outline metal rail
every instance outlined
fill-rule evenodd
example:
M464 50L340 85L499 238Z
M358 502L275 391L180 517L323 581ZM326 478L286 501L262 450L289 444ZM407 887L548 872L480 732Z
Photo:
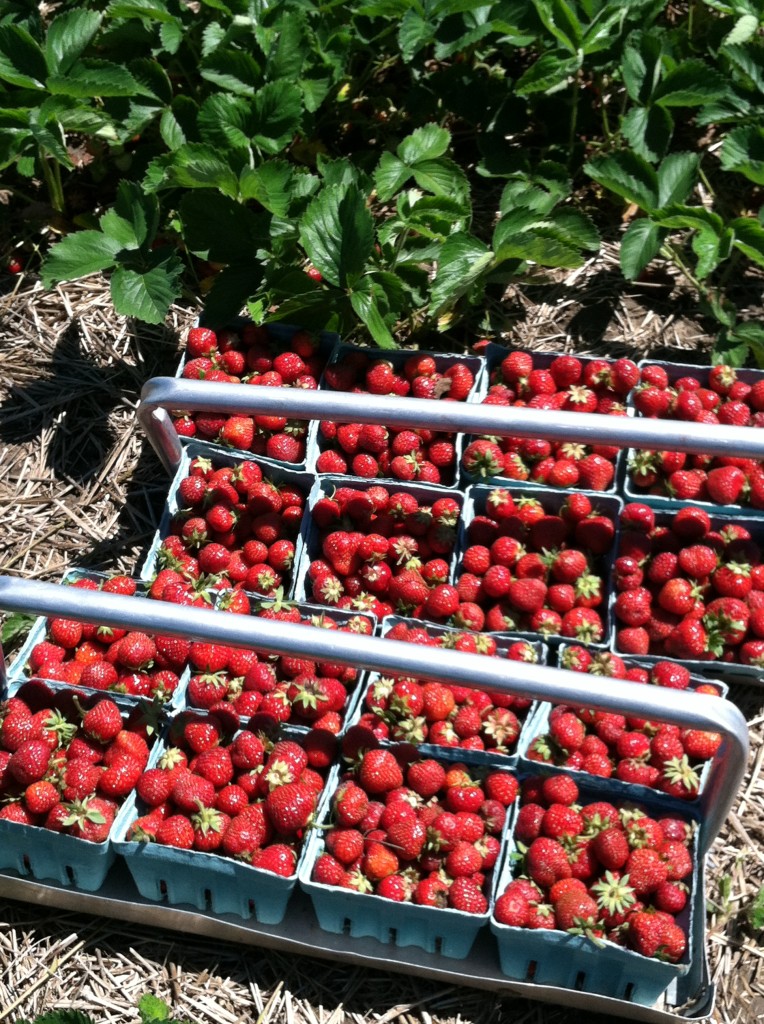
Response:
M252 647L275 653L341 663L385 673L400 673L472 687L513 693L541 700L581 705L675 724L681 727L722 733L723 739L700 798L703 823L700 854L704 855L730 811L745 770L748 752L748 729L744 716L732 703L715 697L609 679L598 681L590 675L536 665L343 632L323 630L304 625L140 599L0 576L0 609L98 622L109 626L202 639L238 647Z
M166 468L173 472L180 462L182 447L168 412L175 410L285 416L291 418L373 423L402 428L426 427L433 430L504 436L541 437L552 440L663 450L764 459L764 430L747 427L723 426L646 418L426 400L416 398L230 384L160 377L149 380L143 389L138 415L146 434Z

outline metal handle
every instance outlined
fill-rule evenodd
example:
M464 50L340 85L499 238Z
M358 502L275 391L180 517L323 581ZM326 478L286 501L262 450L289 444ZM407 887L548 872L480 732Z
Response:
M727 816L745 772L748 753L748 732L745 718L737 707L721 698L609 679L599 683L590 675L547 667L350 633L318 629L305 625L177 605L0 576L0 609L103 623L109 626L168 634L343 664L385 673L402 673L432 680L443 680L463 686L507 692L545 701L560 702L668 722L682 727L722 733L723 740L711 767L701 798L704 827L701 831L701 853L705 853Z
M181 460L181 445L167 410L187 409L196 411L285 416L300 419L326 419L342 422L376 423L401 428L425 427L435 430L506 436L517 436L616 446L703 453L713 455L764 459L764 429L633 417L437 401L414 398L286 388L260 387L159 377L145 383L138 414L144 430L166 468L174 472Z

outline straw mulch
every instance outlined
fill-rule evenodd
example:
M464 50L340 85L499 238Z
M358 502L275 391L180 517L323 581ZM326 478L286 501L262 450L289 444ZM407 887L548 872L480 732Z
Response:
M183 334L196 310L175 307L163 329L138 327L113 314L105 281L97 277L48 292L23 279L0 300L0 494L4 525L0 540L0 573L57 581L68 566L130 571L136 568L156 526L168 483L160 464L137 430L135 412L141 385L153 375L173 373ZM448 1022L511 1022L518 1024L573 1024L584 1016L568 1010L405 977L182 936L0 900L0 1024L63 1007L89 1012L96 1021L137 1022L137 1000L148 991L169 1002L176 1018L207 1024L286 1022L290 1024L438 1024ZM694 297L681 291L668 273L638 290L621 279L611 250L580 270L510 289L502 312L507 321L506 343L533 348L698 359L697 350L709 346L705 326L693 315ZM749 770L735 810L714 847L710 865L708 946L713 978L719 986L716 1020L737 1024L764 1018L764 952L745 915L764 881L764 712L759 691L732 690L750 723L752 750Z

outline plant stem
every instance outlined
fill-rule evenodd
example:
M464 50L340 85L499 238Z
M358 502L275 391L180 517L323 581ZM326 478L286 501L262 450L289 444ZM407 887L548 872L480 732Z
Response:
M604 75L598 74L596 78L597 87L599 91L599 95L601 108L601 116L603 131L606 139L608 143L612 142L612 137L604 94L605 86Z
M43 174L52 208L58 213L64 214L65 204L60 168L57 162L51 160L40 151L40 158Z
M574 89L570 123L569 142L569 162L572 158L575 144L575 138L577 126L580 86L578 75L575 76L574 83Z
M702 297L707 299L710 295L710 291L707 286L699 280L685 263L674 247L667 243L660 248L660 254L675 265L689 282L694 286Z

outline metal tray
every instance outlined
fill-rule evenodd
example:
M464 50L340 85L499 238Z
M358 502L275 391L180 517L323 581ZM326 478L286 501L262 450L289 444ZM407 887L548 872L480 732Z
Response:
M379 638L312 629L298 624L226 614L207 609L183 608L160 602L136 602L120 595L74 591L57 585L0 577L0 609L46 615L56 613L83 621L92 620L97 602L99 620L106 624L205 639L235 646L259 647L278 653L305 654L381 671L403 672L483 688L492 688L544 700L579 703L607 710L616 708L685 726L721 732L724 739L699 802L698 848L701 862L727 815L744 774L748 752L747 723L738 708L723 699L611 680L599 688L592 677L557 669L396 642ZM695 956L686 975L658 1006L647 1007L589 992L511 981L499 971L497 954L488 934L480 937L468 962L457 961L421 951L390 950L373 940L333 936L318 929L310 909L298 895L284 923L276 927L255 925L225 916L167 907L140 900L118 864L97 894L86 894L44 882L31 882L10 871L0 873L0 894L6 897L186 931L190 928L212 937L383 968L576 1007L642 1021L677 1021L670 1008L682 1008L682 1016L698 1019L707 1015L714 1000L704 955L703 915L697 915L699 935L694 936Z

